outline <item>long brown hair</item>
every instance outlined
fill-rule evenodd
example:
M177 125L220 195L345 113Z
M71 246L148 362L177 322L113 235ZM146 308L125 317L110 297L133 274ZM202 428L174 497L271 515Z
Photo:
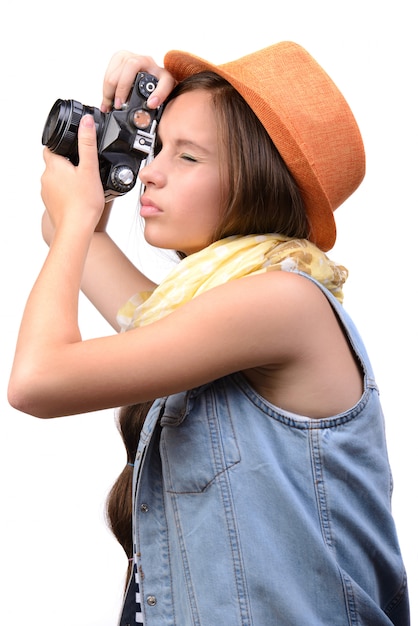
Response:
M218 135L221 179L227 192L224 200L220 222L217 229L213 234L213 242L232 235L279 233L290 237L305 238L309 236L309 224L299 190L284 162L261 123L239 93L226 81L215 73L203 72L181 82L171 93L167 102L186 92L198 89L203 89L211 92L215 115L218 121ZM122 546L128 558L132 557L133 548L132 535L132 470L141 429L152 402L139 405L124 407L119 411L119 430L127 451L127 464L111 489L107 501L107 514L109 526ZM128 566L127 583L130 570Z

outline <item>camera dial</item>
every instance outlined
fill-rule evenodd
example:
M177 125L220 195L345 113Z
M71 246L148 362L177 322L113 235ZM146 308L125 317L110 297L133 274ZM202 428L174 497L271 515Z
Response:
M136 180L134 171L130 167L123 165L112 168L111 174L111 181L113 184L114 189L122 194L126 193L132 189L135 186Z
M149 112L143 109L138 109L133 112L132 118L132 122L135 127L139 129L145 129L149 127L151 123L151 116Z

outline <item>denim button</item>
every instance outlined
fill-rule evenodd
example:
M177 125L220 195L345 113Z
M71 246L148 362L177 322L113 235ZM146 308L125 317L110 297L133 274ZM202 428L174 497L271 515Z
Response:
M140 508L141 512L146 513L148 512L149 508L147 504L146 503L142 503L140 506Z
M147 597L147 604L150 606L155 606L157 602L157 600L155 596L151 595Z

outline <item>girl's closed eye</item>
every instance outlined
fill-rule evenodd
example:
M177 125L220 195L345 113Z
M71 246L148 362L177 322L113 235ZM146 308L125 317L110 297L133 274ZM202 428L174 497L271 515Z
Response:
M157 136L155 140L154 147L154 157L158 155L162 150L163 148L163 144L160 138ZM179 156L182 159L186 161L194 162L198 162L198 158L189 153L180 153Z
M190 154L184 153L185 154L181 154L181 158L186 161L193 162L198 162L198 159Z

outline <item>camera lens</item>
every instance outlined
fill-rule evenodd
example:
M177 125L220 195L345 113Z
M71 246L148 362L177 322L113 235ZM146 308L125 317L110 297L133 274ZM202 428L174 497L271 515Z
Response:
M92 114L95 121L98 139L99 139L105 116L99 109L81 104L80 102L73 100L63 100L59 99L54 104L49 114L43 130L42 139L42 144L46 146L53 152L62 156L69 158L72 163L77 165L79 160L78 153L77 135L81 117L86 114Z
M79 125L82 115L89 111L79 102L72 100L63 100L59 99L54 104L49 114L43 131L42 140L42 144L47 146L51 151L60 155L68 157L74 164L78 164L77 134Z

